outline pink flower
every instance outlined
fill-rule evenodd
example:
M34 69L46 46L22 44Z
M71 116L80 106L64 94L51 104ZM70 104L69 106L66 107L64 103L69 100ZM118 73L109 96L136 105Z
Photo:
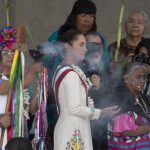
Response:
M0 42L3 42L4 38L0 35Z
M12 42L6 42L6 47L10 48L11 50L12 46Z

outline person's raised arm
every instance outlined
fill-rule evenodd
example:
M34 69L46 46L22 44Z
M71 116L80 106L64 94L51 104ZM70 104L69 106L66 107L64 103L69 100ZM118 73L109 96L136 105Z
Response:
M44 70L42 63L40 62L38 62L34 64L33 65L30 69L29 72L26 73L24 79L24 88L27 88L33 81L37 72L43 72L43 68Z

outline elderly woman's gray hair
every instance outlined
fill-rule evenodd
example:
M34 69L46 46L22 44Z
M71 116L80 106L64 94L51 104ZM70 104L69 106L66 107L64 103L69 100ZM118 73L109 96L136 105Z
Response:
M141 10L131 10L133 11L129 11L124 18L124 24L126 24L128 20L130 15L134 13L138 13L142 15L143 15L144 19L144 22L146 26L149 22L149 20L148 16L145 11Z
M135 70L142 68L144 69L144 64L143 64L139 62L131 62L127 64L124 69L122 73L123 76L127 75L131 75L134 71L135 73ZM146 72L145 73L146 75Z

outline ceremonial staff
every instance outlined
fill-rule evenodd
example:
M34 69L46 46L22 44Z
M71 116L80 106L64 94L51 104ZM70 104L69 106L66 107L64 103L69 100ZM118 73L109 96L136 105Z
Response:
M125 4L125 0L120 0L122 1L121 4L121 9L119 19L118 29L117 42L117 47L115 51L115 55L114 58L115 62L118 62L118 58L120 46L121 39L122 25L123 16Z

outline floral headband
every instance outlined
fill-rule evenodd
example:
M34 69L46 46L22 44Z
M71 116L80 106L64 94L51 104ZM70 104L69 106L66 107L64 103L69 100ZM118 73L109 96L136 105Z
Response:
M5 47L10 48L8 49L12 49L13 44L16 42L16 31L12 26L9 26L5 27L1 29L0 30L0 50L1 50Z

